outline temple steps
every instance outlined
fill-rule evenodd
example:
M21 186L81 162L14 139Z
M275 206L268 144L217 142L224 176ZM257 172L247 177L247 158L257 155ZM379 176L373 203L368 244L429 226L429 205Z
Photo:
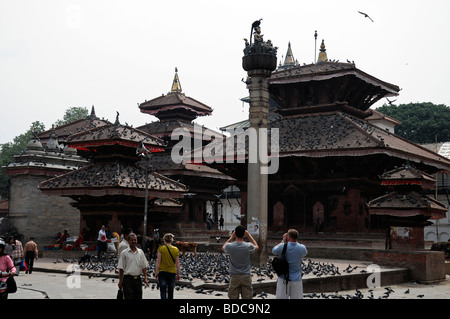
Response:
M167 232L173 233L175 237L175 241L191 242L195 242L199 244L207 244L217 242L216 237L229 238L229 231L223 231L215 229L208 230L204 228L183 228L179 229L167 230ZM163 236L163 234L160 235Z

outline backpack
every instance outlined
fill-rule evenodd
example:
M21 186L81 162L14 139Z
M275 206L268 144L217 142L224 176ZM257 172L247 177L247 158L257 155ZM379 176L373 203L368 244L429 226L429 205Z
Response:
M283 275L285 276L285 280L288 281L289 279L289 264L286 258L286 255L287 243L284 243L284 248L283 246L282 254L279 256L275 256L272 261L272 266L274 270L277 274L278 276Z

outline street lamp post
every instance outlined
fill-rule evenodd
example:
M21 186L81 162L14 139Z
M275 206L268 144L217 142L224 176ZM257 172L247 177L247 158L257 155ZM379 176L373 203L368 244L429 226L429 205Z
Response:
M147 226L148 201L149 192L148 187L149 189L149 172L153 172L153 167L150 163L151 157L151 151L147 149L142 141L141 141L138 146L136 150L137 155L142 158L137 164L141 168L145 169L145 189L144 212L144 216L143 235L142 239L144 244L145 241Z

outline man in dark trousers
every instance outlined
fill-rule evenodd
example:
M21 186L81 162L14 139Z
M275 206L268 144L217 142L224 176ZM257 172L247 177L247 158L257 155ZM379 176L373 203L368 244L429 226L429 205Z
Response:
M38 260L38 252L37 245L34 241L34 237L30 237L30 240L26 243L24 248L25 262L28 268L26 271L26 275L27 273L31 274L33 270L34 260Z
M148 283L146 267L148 266L148 262L143 251L139 248L137 248L137 237L135 233L128 234L129 247L122 251L120 255L117 268L119 269L119 283L118 285L119 289L123 289L125 299L142 299L142 281L140 275L144 274L144 282L147 287Z

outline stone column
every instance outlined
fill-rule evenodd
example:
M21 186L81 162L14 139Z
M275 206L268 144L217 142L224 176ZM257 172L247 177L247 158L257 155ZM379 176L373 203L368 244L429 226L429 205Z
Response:
M255 220L259 220L259 236L255 234L255 240L257 240L259 247L259 254L254 254L252 263L255 264L265 265L267 258L267 236L268 194L268 177L267 173L262 174L263 168L267 163L263 164L261 161L261 154L268 154L267 127L268 122L269 104L268 78L276 67L276 48L273 47L271 41L264 42L260 33L259 22L254 23L252 27L255 31L255 42L252 44L246 43L246 48L244 49L243 68L247 72L250 79L250 104L249 115L250 125L248 155L248 180L247 189L248 193L247 212L247 225L253 224Z
M247 221L250 225L254 220L259 220L259 236L255 236L259 246L259 255L254 262L256 264L264 264L267 258L267 218L268 210L267 206L268 200L268 174L261 174L261 169L265 164L261 163L260 155L263 151L262 148L266 148L265 153L268 146L266 133L268 120L269 104L269 96L267 78L270 77L271 71L263 69L248 70L248 74L251 79L250 88L250 106L249 113L250 127L256 134L256 141L248 141L255 143L254 148L249 147L249 152L256 149L256 154L249 154L248 175L248 210Z

